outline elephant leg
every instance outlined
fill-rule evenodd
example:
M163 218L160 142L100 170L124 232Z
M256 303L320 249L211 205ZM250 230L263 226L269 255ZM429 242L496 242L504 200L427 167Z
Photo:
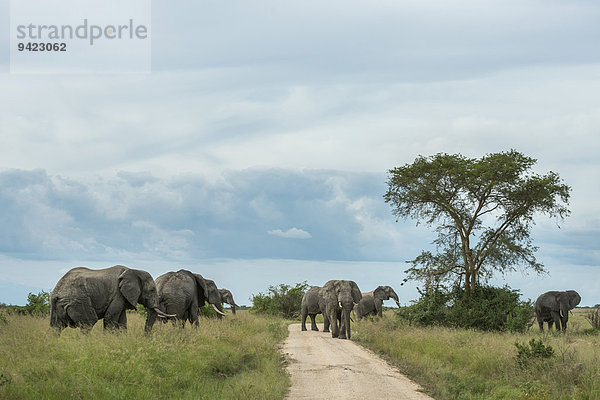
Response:
M121 314L118 321L119 329L127 329L127 315L126 310L122 310Z
M127 323L126 310L124 309L117 312L107 312L104 317L103 321L104 329L108 330L127 329Z
M567 320L562 318L561 319L561 328L562 332L565 332L567 328ZM558 329L558 326L557 327Z
M326 313L323 313L324 321L324 327L323 332L327 332L326 333L330 332L330 322L328 317Z
M66 312L69 318L74 322L74 326L80 327L83 333L88 333L92 328L98 320L98 318L89 300L86 302L74 302L66 308Z
M330 317L332 336L332 337L337 338L340 336L340 325L339 316L337 312L334 312Z
M311 330L314 331L319 331L319 330L316 323L316 314L310 314L311 322Z
M375 313L380 317L382 317L382 305L383 301L382 300L380 301L376 301L375 306Z
M199 313L197 305L193 306L189 313L189 321L192 326L193 327L198 328L199 326Z
M538 317L538 323L540 331L541 332L545 331L544 330L543 326L544 324L543 318L542 320L541 317Z
M306 320L308 315L307 310L306 311L303 307L301 317L301 330L303 331L307 331L306 324ZM312 319L312 316L311 317Z
M552 322L553 322L555 326L557 331L560 331L561 327L561 318L559 313L557 312L552 312L551 314L552 318Z

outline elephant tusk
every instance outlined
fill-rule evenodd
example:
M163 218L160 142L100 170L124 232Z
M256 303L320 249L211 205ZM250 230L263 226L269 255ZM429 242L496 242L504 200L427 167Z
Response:
M157 314L158 317L163 318L175 318L176 316L176 314L167 314L163 312L159 309L157 308L153 308L153 309Z
M224 316L227 315L219 310L218 309L214 304L211 304L215 311L219 314Z
M338 303L339 307L339 308L343 308L343 307L341 302Z
M560 311L560 317L563 318L564 318L564 315L562 309Z

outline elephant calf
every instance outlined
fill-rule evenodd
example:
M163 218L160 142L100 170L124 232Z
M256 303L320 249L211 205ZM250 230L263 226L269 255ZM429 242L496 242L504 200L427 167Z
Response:
M126 329L127 325L126 309L134 309L139 302L147 308L146 332L150 332L152 325L149 321L157 317L167 318L172 316L164 313L158 308L158 295L154 281L148 272L118 265L106 269L94 270L82 267L71 269L59 280L50 297L51 312L50 319L50 325L59 333L66 327L80 327L83 332L88 332L100 318L104 320L104 329Z
M364 317L370 314L382 316L383 301L392 298L394 299L398 307L400 307L398 296L391 286L378 286L373 292L362 293L362 298L359 303L355 307L356 315L359 320Z

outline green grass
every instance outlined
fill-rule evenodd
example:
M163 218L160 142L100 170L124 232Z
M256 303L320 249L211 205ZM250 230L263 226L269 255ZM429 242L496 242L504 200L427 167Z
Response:
M67 329L58 337L50 331L48 318L8 315L5 322L0 322L0 399L246 399L282 399L291 383L283 367L278 345L287 335L287 323L280 319L252 315L244 311L222 320L201 319L199 329L191 329L189 325L182 330L169 324L156 324L151 336L145 336L143 330L144 319L136 314L128 315L128 331L118 333L104 333L101 322L97 324L89 335L83 335L79 330Z
M353 339L377 352L398 366L400 370L418 382L436 399L600 399L600 338L597 331L593 331L584 317L587 310L577 309L570 319L567 334L540 334L537 324L524 334L496 333L429 327L414 327L401 323L391 311L385 314L383 320L367 319L353 325L356 331L353 335ZM536 359L525 366L520 366L516 359L517 350L514 343L527 344L531 338L540 338L554 349L556 355L551 359Z

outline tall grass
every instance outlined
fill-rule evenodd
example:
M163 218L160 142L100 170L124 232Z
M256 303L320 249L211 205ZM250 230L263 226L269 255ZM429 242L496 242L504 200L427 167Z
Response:
M386 357L405 373L425 387L428 393L438 399L600 399L600 338L596 332L588 329L590 325L583 318L584 310L577 310L575 317L570 320L569 332L565 335L556 333L540 334L537 324L524 334L508 333L495 333L434 327L414 327L401 322L393 313L387 313L382 320L374 319L364 319L353 325L357 332L352 335L354 339ZM554 349L555 355L552 359L535 359L525 365L518 363L515 342L526 344L532 338L539 338Z
M118 333L104 333L101 322L86 336L78 330L66 329L59 337L50 332L48 319L25 316L7 315L7 323L0 323L0 399L250 399L282 399L290 383L289 378L282 368L282 357L278 351L278 344L287 334L287 324L279 319L251 315L242 311L236 316L221 320L201 319L199 329L180 329L168 324L157 324L151 335L145 336L143 330L144 318L135 314L128 315L128 331Z

